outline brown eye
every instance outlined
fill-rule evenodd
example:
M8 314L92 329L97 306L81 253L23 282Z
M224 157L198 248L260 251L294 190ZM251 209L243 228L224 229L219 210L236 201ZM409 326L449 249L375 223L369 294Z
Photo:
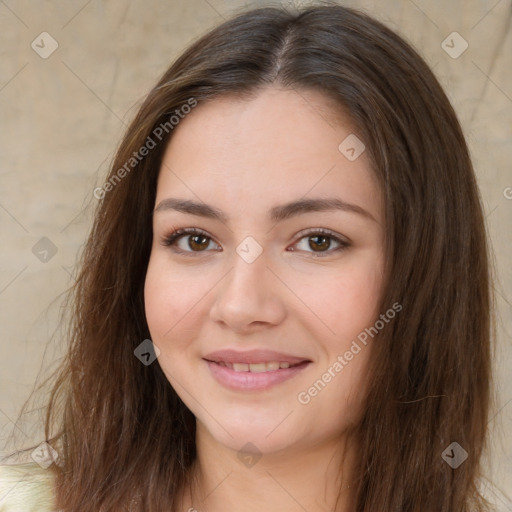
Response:
M314 251L318 251L322 252L329 248L330 244L330 237L321 235L323 236L315 236L309 237L309 245Z
M298 250L300 251L312 253L313 257L321 257L328 256L336 252L341 251L349 247L350 243L344 240L339 236L331 232L324 229L317 229L304 233L300 233L301 238L299 240L291 250L294 251ZM334 243L335 247L332 248Z
M213 242L211 237L201 230L194 228L183 228L175 231L162 239L161 243L165 246L170 246L175 252L189 256L193 256L198 253L206 252L211 242Z
M209 244L209 238L203 235L188 235L188 245L192 250L196 251L200 251L207 248Z

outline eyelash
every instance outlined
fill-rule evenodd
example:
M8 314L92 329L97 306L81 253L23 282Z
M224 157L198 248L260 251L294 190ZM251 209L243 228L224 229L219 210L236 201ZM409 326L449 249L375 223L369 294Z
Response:
M175 246L176 242L185 235L201 235L212 241L214 240L204 231L197 228L180 228L182 229L177 229L168 235L164 236L161 241L162 246L171 246L173 251L188 257L196 257L207 251L185 251L176 247ZM342 239L330 231L322 228L315 228L298 234L300 237L297 243L303 239L313 236L324 236L330 238L340 245L338 247L332 250L316 252L311 252L313 258L320 258L329 256L336 252L342 251L349 247L350 243Z

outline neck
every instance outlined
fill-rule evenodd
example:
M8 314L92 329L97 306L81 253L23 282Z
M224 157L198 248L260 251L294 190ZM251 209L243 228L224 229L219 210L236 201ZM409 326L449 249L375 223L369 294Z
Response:
M182 501L178 510L206 512L224 512L225 510L251 512L304 512L304 510L319 512L346 512L353 509L352 504L354 487L351 483L355 458L355 446L344 438L338 437L313 446L300 448L291 446L278 452L263 454L241 454L215 441L198 423L196 444L198 456L191 470L191 483L183 493Z

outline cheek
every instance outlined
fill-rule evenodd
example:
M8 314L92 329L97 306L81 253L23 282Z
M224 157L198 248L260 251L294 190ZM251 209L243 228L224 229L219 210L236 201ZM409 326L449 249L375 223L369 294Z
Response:
M344 280L340 282L335 292L339 298L337 311L333 311L333 319L339 329L343 329L343 332L349 332L353 336L357 334L355 330L359 332L370 325L375 321L379 314L378 307L382 289L382 278L379 271L374 268L366 268L362 267L354 270Z
M165 373L175 374L176 368L173 367L173 362L177 362L175 355L184 353L185 338L179 336L180 329L182 329L186 318L187 306L179 292L179 286L167 282L164 275L154 266L148 269L145 285L145 305L146 317L151 339L160 351L158 362Z
M190 365L199 365L201 360L198 344L193 342L204 337L202 333L208 313L208 299L215 282L207 278L207 273L199 270L195 265L176 267L165 254L158 252L151 254L145 281L144 292L145 312L151 339L160 351L158 363L175 389L179 392L180 384L188 383L188 388L194 384L190 377L198 367L191 368Z
M175 301L173 297L174 294L173 289L166 285L159 270L159 265L151 258L145 280L144 295L145 311L149 329L154 342L163 337L166 331L172 327L171 321L178 314L179 302Z
M295 288L297 294L314 314L313 320L317 322L323 333L328 335L327 340L331 348L340 349L366 327L373 324L379 314L378 307L383 285L381 258L369 253L367 258L349 258L334 272L318 272L314 275L301 280L301 284Z
M203 280L197 278L197 271L195 273L174 268L164 256L158 254L151 256L145 280L144 294L145 310L149 329L155 341L165 339L170 340L176 332L184 326L189 319L193 317L200 299L207 293L207 288Z
M179 272L170 272L168 263L158 256L152 255L147 270L144 289L145 312L151 339L160 351L157 361L172 386L178 391L181 382L186 382L183 361L190 357L187 337L184 332L193 328L193 305L196 300L183 290L193 290L194 288L184 283L184 279Z

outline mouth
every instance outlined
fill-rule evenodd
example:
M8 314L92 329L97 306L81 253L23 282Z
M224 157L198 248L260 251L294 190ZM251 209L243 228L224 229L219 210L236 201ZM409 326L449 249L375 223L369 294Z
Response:
M310 361L305 360L298 363L291 363L287 361L276 361L256 363L247 363L237 362L233 363L225 361L215 361L206 359L206 361L217 364L217 365L228 368L237 372L243 372L260 373L276 371L282 369L294 368L298 366L302 366L310 362Z
M268 389L297 375L312 362L310 359L266 350L258 350L242 352L231 350L224 350L210 354L203 358L215 380L228 389L240 391L259 391Z

